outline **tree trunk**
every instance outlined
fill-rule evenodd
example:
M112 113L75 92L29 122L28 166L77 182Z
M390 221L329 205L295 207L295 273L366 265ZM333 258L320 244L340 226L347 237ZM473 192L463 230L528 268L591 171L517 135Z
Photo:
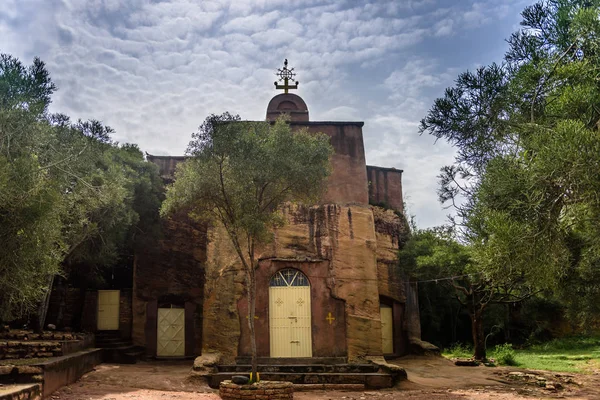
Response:
M39 333L43 332L44 327L49 305L50 298L51 296L53 283L54 281L55 275L50 275L48 278L48 287L40 304L38 311L38 323L35 330Z
M251 263L247 274L248 286L247 284L248 300L248 322L250 333L252 360L251 358L252 377L253 381L257 381L257 351L255 331L255 304L256 292L255 269L254 265Z
M485 340L483 320L482 315L484 310L477 310L475 311L470 311L470 315L472 324L472 335L474 346L474 359L480 361L486 360L486 353Z

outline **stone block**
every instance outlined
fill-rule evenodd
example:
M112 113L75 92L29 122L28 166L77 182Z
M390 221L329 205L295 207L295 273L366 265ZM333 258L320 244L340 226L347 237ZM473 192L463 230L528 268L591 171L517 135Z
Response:
M377 389L388 388L393 386L392 376L388 375L369 375L371 376L366 376L365 381L365 387L369 389Z
M0 375L8 375L12 373L15 367L11 365L0 365Z
M30 375L38 374L42 374L44 370L40 367L34 366L19 366L17 367L19 375L20 374L32 374Z

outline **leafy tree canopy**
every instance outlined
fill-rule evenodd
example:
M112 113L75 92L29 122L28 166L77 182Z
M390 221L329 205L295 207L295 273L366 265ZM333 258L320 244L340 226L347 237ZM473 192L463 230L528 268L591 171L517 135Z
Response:
M258 266L256 247L270 239L272 233L271 229L284 223L278 209L287 201L303 202L310 205L319 199L330 171L329 160L333 150L329 142L329 137L323 134L310 134L304 130L292 132L291 128L284 118L279 118L275 123L242 121L239 117L227 113L209 116L195 135L188 149L189 159L179 165L175 175L175 182L168 188L166 199L162 206L161 213L167 215L181 210L199 220L222 225L225 229L245 271L249 310L248 321L251 337L252 359L252 376L257 376L256 341L254 327L256 283L255 270Z
M37 58L29 68L10 55L0 55L0 239L3 244L0 253L0 320L8 321L31 312L49 292L54 275L71 272L85 264L89 273L116 263L123 252L132 252L130 239L141 227L140 214L157 216L160 202L160 181L155 167L144 161L142 153L133 145L119 145L110 140L112 129L95 120L72 123L67 115L48 115L48 107L55 88L43 63Z
M600 87L597 82L600 65L600 1L549 0L537 2L523 11L522 28L508 39L509 48L501 65L493 64L459 75L454 87L447 89L443 98L437 99L429 113L421 122L421 131L450 141L458 150L455 164L444 168L441 175L440 200L453 202L457 209L456 223L462 234L461 239L472 245L472 259L477 270L488 275L521 275L529 284L551 289L573 303L586 300L588 306L572 304L578 310L592 310L600 297L599 269L600 265L600 203L597 194L600 189L600 134L598 130L600 118ZM586 282L585 295L575 301L564 289L575 290L574 282Z

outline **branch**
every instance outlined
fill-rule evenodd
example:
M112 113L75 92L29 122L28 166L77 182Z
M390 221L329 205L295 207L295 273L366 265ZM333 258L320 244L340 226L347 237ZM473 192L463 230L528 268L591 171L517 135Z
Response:
M290 186L286 186L278 195L273 196L265 206L263 206L260 210L264 212L270 205L272 205L275 200L280 196L291 188Z
M540 84L538 85L531 101L530 118L531 123L534 123L535 118L534 117L534 111L535 103L539 94L543 87L546 80L550 78L550 76L554 73L563 57L571 51L575 44L574 41L559 57L550 72L547 76L542 78Z
M492 303L495 304L510 304L523 301L543 291L540 289L533 292L531 292L525 295L519 296L511 294L506 294L515 298L512 300L503 300L505 299L497 300L493 300Z
M464 293L466 296L470 296L471 294L465 287L458 285L454 282L454 279L451 279L451 284L455 289L460 291Z
M226 210L225 210L229 217L230 221L234 220L232 209L230 204L228 198L225 188L223 173L223 159L222 157L219 163L218 162L219 168L219 176L221 188L221 190L224 202L225 202Z
M468 304L462 300L460 298L458 295L455 295L456 299L458 300L460 304L466 307L468 307Z
M86 150L87 146L86 144L77 155L71 155L62 160L57 161L48 165L41 167L38 169L39 171L51 168L57 165L59 165L67 161L72 158L77 158Z

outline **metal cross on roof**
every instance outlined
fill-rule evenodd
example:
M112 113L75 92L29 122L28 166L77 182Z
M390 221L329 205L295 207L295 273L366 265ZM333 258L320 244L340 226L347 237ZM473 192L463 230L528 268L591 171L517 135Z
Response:
M279 77L279 81L284 83L280 86L277 82L274 82L276 89L283 89L284 93L288 93L288 89L297 89L299 82L296 80L294 85L290 85L290 80L292 80L296 75L293 68L288 69L288 61L286 58L284 61L284 66L282 69L278 69L278 72L275 74Z

